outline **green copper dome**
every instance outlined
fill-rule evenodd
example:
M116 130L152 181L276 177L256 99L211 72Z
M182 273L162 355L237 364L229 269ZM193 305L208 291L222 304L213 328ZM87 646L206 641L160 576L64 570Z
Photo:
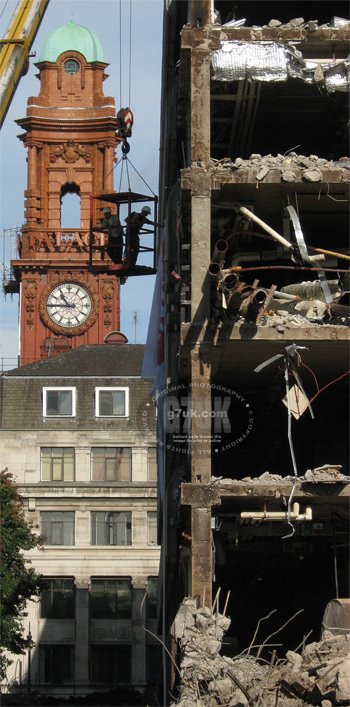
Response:
M101 43L95 33L86 28L71 21L70 23L57 28L50 33L47 37L40 56L39 62L47 61L50 62L55 62L60 55L67 51L73 50L81 53L88 62L104 62Z

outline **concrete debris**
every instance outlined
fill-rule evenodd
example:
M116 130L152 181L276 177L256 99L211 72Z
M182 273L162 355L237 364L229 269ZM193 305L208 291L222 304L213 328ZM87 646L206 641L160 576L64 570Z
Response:
M262 326L273 327L282 334L287 329L310 327L310 320L316 316L314 312L312 316L308 317L298 313L292 314L283 310L277 310L276 312L270 311L261 317L259 324ZM321 325L321 322L316 322L316 325Z
M211 159L211 166L216 169L228 169L233 171L240 170L257 169L256 179L262 182L270 170L280 170L282 181L291 182L296 180L298 171L304 181L317 182L322 181L322 170L346 169L349 161L349 157L343 157L335 161L329 160L313 155L308 156L300 155L293 151L286 155L278 154L274 156L270 154L263 156L259 154L252 154L248 159L236 158L234 161L229 158L225 158L220 160Z
M242 707L246 705L270 707L297 707L308 704L323 707L349 704L350 692L350 633L336 636L326 633L320 642L306 645L301 654L288 650L285 659L274 662L274 654L270 663L245 651L235 658L220 655L222 640L231 623L229 618L206 607L198 608L198 604L192 599L184 599L180 609L182 627L183 617L187 616L184 628L178 635L176 619L173 625L173 636L178 642L180 650L180 674L179 694L177 700L171 703L171 707Z
M267 26L270 27L280 27L282 24L282 22L276 19L271 19L268 24Z
M349 482L349 476L344 475L341 471L342 467L339 465L333 465L325 464L324 466L316 468L312 470L307 470L303 476L299 477L299 480L316 483L343 482Z
M271 19L267 25L253 25L254 29L261 29L266 27L273 28L279 27L282 28L305 28L310 30L308 31L314 31L319 28L325 29L326 28L334 28L338 29L349 25L350 21L347 19L339 17L333 17L330 22L319 25L317 19L305 21L303 17L290 19L288 22L284 23L277 19ZM244 19L233 20L226 22L221 26L225 27L237 27L244 26L246 22L245 18ZM217 24L217 16L215 16L215 24Z
M326 464L321 467L317 467L314 469L310 469L298 477L298 482L327 483L350 483L350 476L342 473L342 465ZM272 474L267 470L257 477L253 477L249 476L242 478L240 482L266 484L271 484L285 482L290 480L294 480L294 476L287 476L283 477L277 474ZM218 477L212 476L211 481L214 483L218 483L227 485L237 483L237 479Z
M322 317L318 317L315 312L308 309L308 316L296 313L292 314L283 310L278 310L275 312L270 310L262 315L259 322L259 326L263 326L275 328L277 332L282 333L290 329L310 327L311 322L313 327L324 326L322 327L332 326L335 322L331 323L325 323ZM349 320L348 317L344 317L335 321L339 325L347 326ZM247 322L246 318L240 315L236 321L237 326L248 323Z

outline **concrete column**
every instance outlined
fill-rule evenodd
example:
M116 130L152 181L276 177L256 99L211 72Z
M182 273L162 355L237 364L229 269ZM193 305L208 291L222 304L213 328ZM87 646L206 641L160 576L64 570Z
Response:
M144 599L147 585L147 578L143 576L134 576L131 581L133 586L132 603L132 684L139 684L146 683L146 647L147 643L146 639L147 635L143 629L141 623L141 605L142 607L142 622L145 623L146 611L146 600L142 603Z
M202 416L202 411L211 411L210 366L208 362L209 356L205 355L207 347L202 345L196 347L191 353L191 381L192 411L197 414L192 416L192 443L191 466L191 480L194 488L198 488L202 485L210 483L211 473L211 430L212 420L210 416ZM192 596L199 596L200 604L211 606L212 598L212 558L211 535L211 501L203 496L200 506L192 505L191 510L191 531L192 541L191 564Z
M191 104L190 108L191 122L191 162L199 161L203 162L207 165L210 159L210 61L209 46L203 46L204 42L202 39L201 48L192 48L191 53Z
M75 649L75 683L81 685L87 684L89 680L89 592L90 578L75 578L76 592L76 620Z
M192 581L191 596L199 596L200 605L205 605L210 607L212 603L212 557L211 534L211 506L203 507L192 507L191 512L192 557Z
M192 429L191 478L192 483L197 484L209 484L211 476L211 436L212 418L201 413L206 413L211 410L210 368L209 357L204 354L208 347L198 346L190 353L191 367L191 411L194 413L191 415Z
M190 15L189 20L192 27L200 26L204 26L210 24L213 11L213 0L191 0L190 5Z
M191 208L191 318L192 326L198 327L202 327L209 321L210 311L210 279L207 273L211 256L210 248L211 244L211 198L209 177L202 175L199 184L200 194L194 194L192 191Z

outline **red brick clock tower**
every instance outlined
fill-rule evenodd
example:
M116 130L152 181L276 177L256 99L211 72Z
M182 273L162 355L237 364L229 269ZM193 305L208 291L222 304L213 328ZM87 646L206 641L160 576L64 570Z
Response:
M113 265L103 247L106 235L94 232L93 260L89 262L90 194L113 192L113 170L116 146L120 139L116 134L117 124L114 98L104 96L102 84L106 76L101 46L96 34L73 22L55 30L47 37L38 65L41 88L38 97L29 97L26 118L16 121L25 131L21 138L28 151L28 181L25 196L25 223L23 227L18 259L12 263L20 284L20 365L86 344L102 343L107 335L120 327L119 281L111 269ZM61 203L67 193L75 193L80 200L80 228L61 228ZM93 223L99 223L105 202L94 200Z

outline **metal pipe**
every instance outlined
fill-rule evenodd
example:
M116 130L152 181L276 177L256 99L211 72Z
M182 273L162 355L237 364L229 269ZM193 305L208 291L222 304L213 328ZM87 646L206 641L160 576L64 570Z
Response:
M288 301L299 301L300 299L299 295L286 293L285 292L276 290L274 293L273 297L277 299Z
M286 511L260 511L240 512L240 519L275 521L289 519L296 521L312 521L312 509L309 505L305 509L305 513L301 514L300 511L300 507L299 503L295 502L290 513Z
M231 267L238 265L242 262L252 262L257 261L262 262L271 260L275 261L279 259L284 260L282 259L290 260L290 254L283 249L278 247L278 248L274 250L251 251L236 253L238 254L234 255L231 261Z
M228 249L228 243L227 241L223 239L218 239L220 240L217 240L214 246L214 251L212 257L212 262L221 263L222 263L225 257L226 253Z
M240 207L238 212L240 213L248 219L253 221L263 228L263 229L285 248L289 250L293 249L293 244L288 241L276 231L273 229L261 219L255 215L255 214L245 207Z
M245 283L238 283L236 287L232 291L232 293L227 302L227 309L230 311L237 312L240 308L244 294L248 295L254 290L250 286L246 286Z
M330 313L334 316L346 317L350 317L350 306L335 303L331 303L329 307Z
M220 263L212 261L209 263L208 272L209 276L218 281L221 280L224 276L224 272L220 265Z
M262 305L265 301L267 296L267 292L263 289L257 289L254 294L252 298L252 302L255 304Z
M223 280L223 284L227 289L231 290L233 289L237 286L238 282L238 276L234 273L228 273L224 275Z
M240 307L239 312L243 315L254 322L267 297L267 293L263 289L255 290L251 287L245 286L242 291L243 300Z

